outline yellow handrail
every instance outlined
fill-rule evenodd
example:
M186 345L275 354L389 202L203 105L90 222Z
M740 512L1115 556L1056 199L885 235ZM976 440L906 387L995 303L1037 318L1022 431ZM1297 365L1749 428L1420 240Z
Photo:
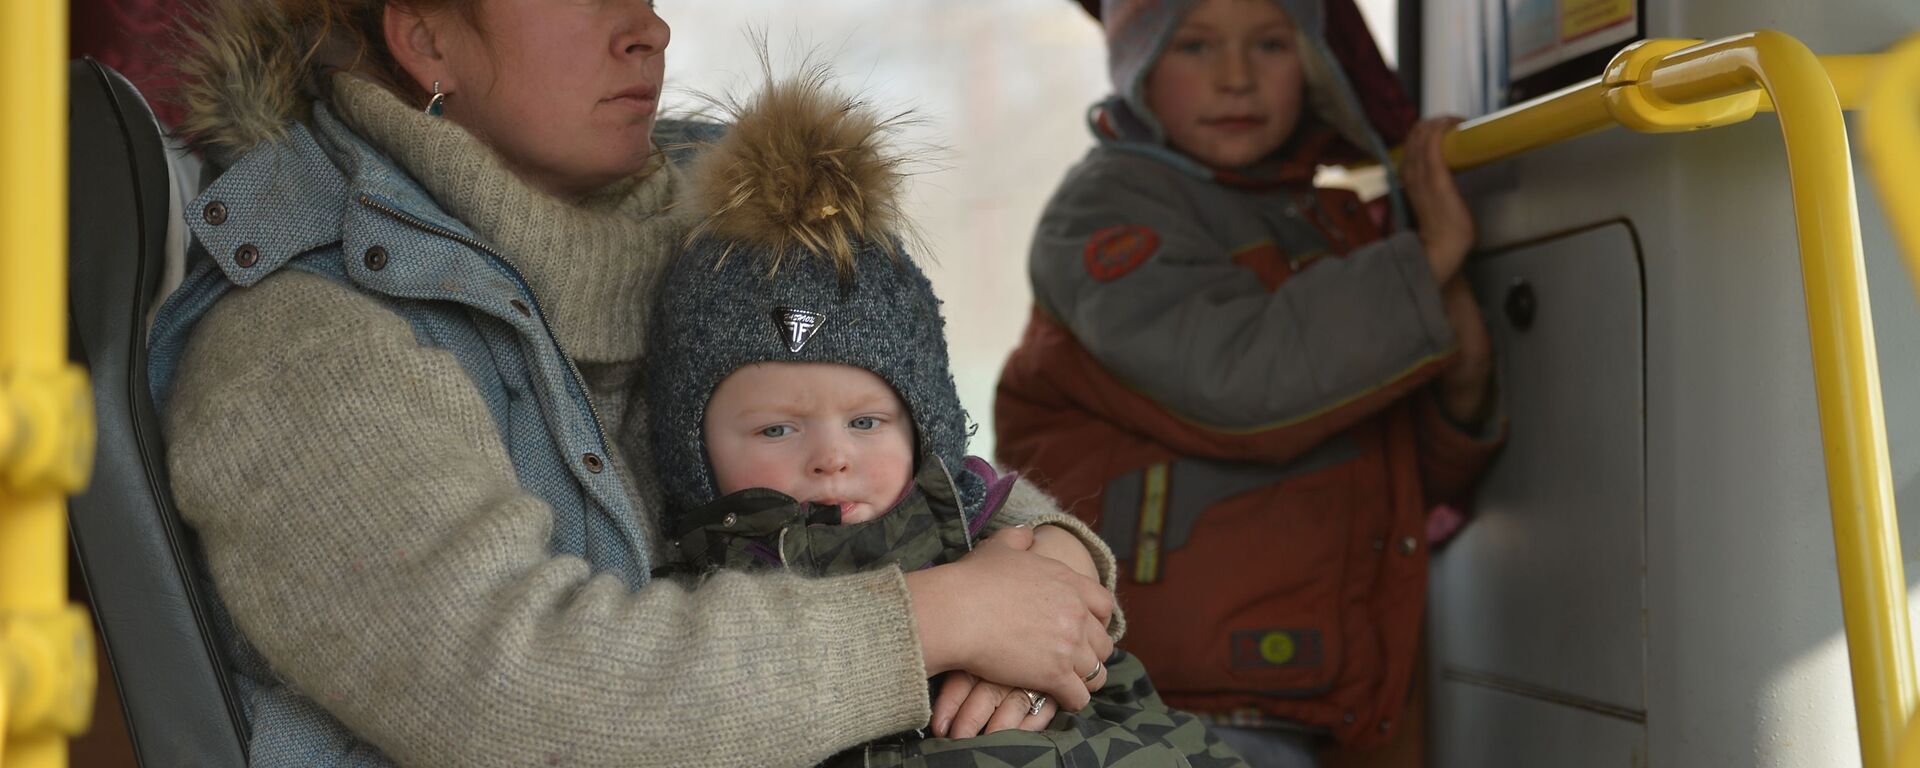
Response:
M1492 114L1464 122L1447 140L1447 158L1456 170L1463 170L1621 124L1607 108L1605 93L1612 88L1602 75ZM1881 55L1821 55L1818 62L1832 80L1843 109L1857 108L1873 67ZM1647 51L1672 52L1701 42L1696 40L1658 40L1641 43L1638 49L1643 57ZM1748 92L1757 100L1753 111L1773 111L1770 98L1763 89ZM1623 63L1617 59L1608 69Z
M1762 31L1711 42L1648 40L1622 51L1601 76L1504 111L1462 124L1443 144L1450 166L1464 169L1619 123L1643 132L1695 131L1741 121L1766 108L1777 112L1789 164L1842 601L1864 767L1892 767L1898 741L1915 706L1914 670L1906 620L1905 591L1877 365L1842 106L1833 78L1840 78L1851 101L1879 57L1856 56L1817 58L1801 42L1778 32Z
M68 738L84 731L91 714L95 675L90 624L85 612L66 604L66 517L63 497L83 487L90 469L93 436L91 398L83 376L66 361L66 231L67 10L65 2L6 0L0 3L0 674L0 759L9 768L50 768L66 764Z

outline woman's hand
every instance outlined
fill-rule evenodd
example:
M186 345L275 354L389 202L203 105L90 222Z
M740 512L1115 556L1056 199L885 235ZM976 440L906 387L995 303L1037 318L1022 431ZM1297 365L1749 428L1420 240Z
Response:
M1098 574L1091 554L1082 541L1067 529L1053 525L1041 525L1033 529L1033 544L1030 551L1053 559L1067 565L1077 572L1090 578L1098 579Z
M1457 276L1443 286L1442 297L1447 317L1457 340L1458 354L1449 367L1440 374L1437 381L1439 400L1445 414L1455 425L1476 430L1485 419L1491 399L1492 359L1491 343L1478 305L1464 277Z
M1445 135L1462 121L1457 116L1422 120L1410 130L1401 160L1401 171L1418 226L1417 230L1437 283L1444 285L1456 275L1475 239L1475 225L1450 169L1446 165L1441 149L1441 142Z
M960 669L1008 685L1046 694L1071 711L1083 708L1105 676L1086 680L1113 651L1106 627L1114 608L1113 596L1104 586L1057 561L1028 551L1035 541L1032 530L1011 527L1000 531L957 562L906 574L927 676Z
M1038 714L1030 714L1031 701L1022 689L982 680L961 669L945 674L932 707L931 731L936 737L960 739L1015 728L1030 731L1043 730L1059 710L1057 703L1049 696Z

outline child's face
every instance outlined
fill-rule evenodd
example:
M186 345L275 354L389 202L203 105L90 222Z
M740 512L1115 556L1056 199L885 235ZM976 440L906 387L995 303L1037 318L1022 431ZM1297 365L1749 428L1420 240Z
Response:
M1296 45L1296 29L1290 17L1272 0L1205 0L1184 19L1146 79L1145 94L1150 109L1162 125L1172 146L1210 166L1233 169L1257 162L1281 146L1293 132L1301 110L1304 78Z
M913 428L903 403L887 382L868 370L840 364L768 362L742 367L721 382L708 403L703 427L710 461L722 496L750 488L769 488L803 501L840 505L843 523L863 522L883 515L902 495L913 477Z

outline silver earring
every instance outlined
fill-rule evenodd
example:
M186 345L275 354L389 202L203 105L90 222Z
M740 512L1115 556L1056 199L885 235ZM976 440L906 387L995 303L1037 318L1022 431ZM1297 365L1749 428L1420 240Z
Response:
M440 81L437 80L433 82L433 93L424 111L426 115L438 117L442 115L444 110L444 104L447 94L441 91Z

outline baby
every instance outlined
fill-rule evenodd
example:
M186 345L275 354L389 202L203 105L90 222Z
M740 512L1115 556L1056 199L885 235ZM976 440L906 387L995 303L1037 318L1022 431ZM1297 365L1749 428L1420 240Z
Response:
M897 238L899 163L881 144L887 125L868 109L832 92L819 74L773 85L736 113L726 136L699 154L684 197L701 222L663 284L650 331L648 380L653 456L666 495L669 527L688 570L776 568L816 577L887 567L910 572L959 560L980 543L983 532L1014 521L1035 528L1033 552L1058 559L1087 576L1099 576L1090 547L1106 553L1095 534L1035 493L965 452L969 427L952 382L938 299ZM830 765L921 765L971 760L983 764L1123 766L1239 766L1245 763L1192 716L1165 708L1135 658L1116 652L1085 677L1100 687L1087 708L1047 719L1047 697L947 673L939 699L948 703L990 691L996 712L1012 712L1015 723L972 738L950 738L951 706L926 728L876 740L828 761Z

